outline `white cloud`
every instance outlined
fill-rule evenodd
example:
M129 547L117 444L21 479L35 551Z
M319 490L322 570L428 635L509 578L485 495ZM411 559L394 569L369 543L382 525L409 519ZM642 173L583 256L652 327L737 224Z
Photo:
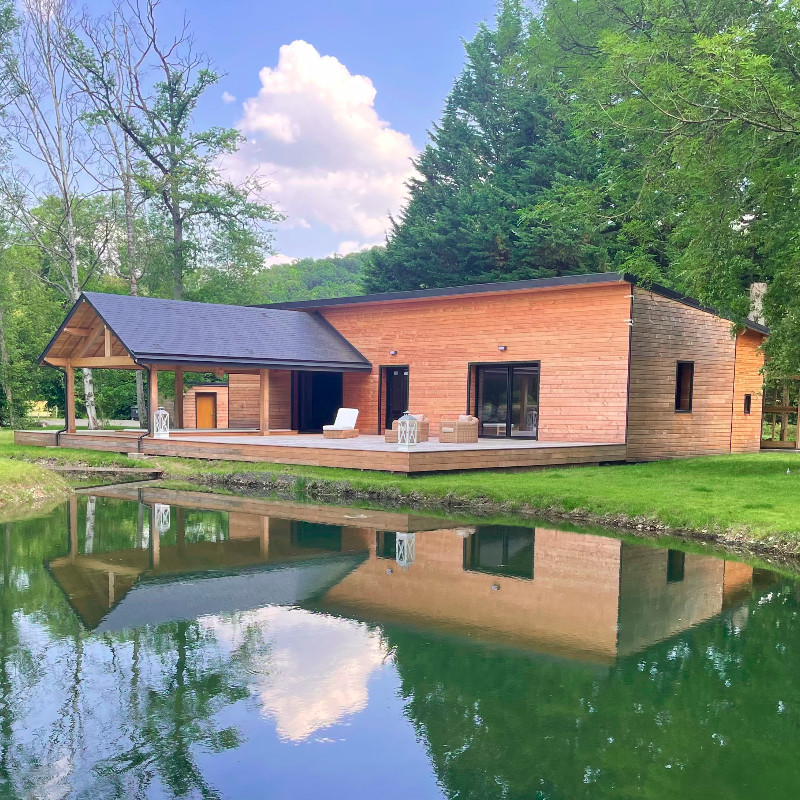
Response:
M240 648L246 639L247 629L259 628L263 643L263 648L250 649L246 669L252 680L251 690L258 696L263 714L274 719L279 737L292 741L302 741L316 731L330 726L364 709L368 702L368 682L373 673L385 663L387 654L379 634L360 623L294 608L267 607L232 617L208 617L201 620L203 627L214 632L218 642L231 651Z
M264 260L264 265L268 268L282 264L291 263L297 259L287 255L278 253L273 255L267 256Z
M369 249L375 246L375 242L366 242L366 243L353 240L347 240L339 243L335 251L330 254L332 256L345 256L357 252L361 252Z
M232 104L237 100L236 96L232 94L227 91L223 91L222 99L225 104Z
M263 199L275 203L287 218L285 225L294 227L321 224L368 247L383 240L389 214L398 212L406 195L405 182L412 172L411 160L416 151L409 135L395 130L377 115L374 105L376 90L368 76L354 75L337 58L321 55L311 44L299 40L281 47L277 66L260 70L261 88L257 96L247 99L239 126L248 139L239 151L225 162L233 177L240 179L255 172L267 183Z

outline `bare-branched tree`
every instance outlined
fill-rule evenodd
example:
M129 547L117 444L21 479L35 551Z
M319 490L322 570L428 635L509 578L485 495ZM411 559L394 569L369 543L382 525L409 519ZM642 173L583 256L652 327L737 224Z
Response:
M4 124L9 140L7 161L0 173L0 189L6 208L26 242L39 250L42 269L36 272L38 278L62 294L68 302L76 302L89 279L101 268L108 243L109 221L103 214L97 215L97 186L87 175L87 165L94 160L93 143L87 136L84 116L87 110L86 97L79 91L60 57L60 44L70 25L68 3L64 0L22 0L20 17L11 42L2 52L2 94L5 111ZM97 428L97 420L92 371L83 369L84 392L89 428Z

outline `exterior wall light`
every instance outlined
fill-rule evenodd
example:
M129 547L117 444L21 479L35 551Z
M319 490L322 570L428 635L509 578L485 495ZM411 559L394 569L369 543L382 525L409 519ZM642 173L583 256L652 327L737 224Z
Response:
M499 351L503 352L507 350L507 346L503 345L498 346L498 348Z
M392 356L396 356L397 354L397 350L393 349L389 351L389 354Z

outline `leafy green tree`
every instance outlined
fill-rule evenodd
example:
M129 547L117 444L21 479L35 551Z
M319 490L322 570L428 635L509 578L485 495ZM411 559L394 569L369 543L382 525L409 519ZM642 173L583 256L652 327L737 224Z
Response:
M132 143L139 156L135 177L141 191L164 209L172 225L172 290L174 299L182 299L188 262L186 228L204 217L234 237L243 230L261 237L263 249L268 249L269 237L261 223L276 221L279 217L270 206L252 199L259 186L253 179L237 185L223 178L218 168L219 158L236 150L243 136L238 130L218 127L198 132L193 125L197 105L206 90L220 80L206 56L196 53L192 36L186 27L174 38L164 37L157 24L158 0L144 0L123 6L118 5L113 15L98 27L84 25L82 38L73 35L66 46L73 73L85 76L85 85L100 115L117 126ZM159 78L153 82L149 76L154 72ZM110 41L116 46L112 52L107 45Z
M610 186L628 184L637 200L621 212L629 224L658 225L667 243L666 280L738 320L750 313L749 287L759 280L770 284L764 308L775 332L768 345L772 370L790 374L800 373L800 330L796 314L800 269L796 223L798 211L798 138L800 121L800 4L695 0L648 0L622 3L599 0L577 4L563 0L549 0L543 11L549 39L560 48L567 65L578 123L586 134L614 144L617 152L635 160L634 168L626 171L623 156L606 160L605 168Z

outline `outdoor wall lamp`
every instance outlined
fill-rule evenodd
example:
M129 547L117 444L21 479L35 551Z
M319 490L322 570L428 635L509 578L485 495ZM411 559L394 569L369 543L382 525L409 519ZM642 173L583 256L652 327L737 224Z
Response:
M389 354L392 356L396 356L398 351L393 349L389 351Z
M507 346L503 345L499 345L498 348L498 350L502 352L507 350Z

